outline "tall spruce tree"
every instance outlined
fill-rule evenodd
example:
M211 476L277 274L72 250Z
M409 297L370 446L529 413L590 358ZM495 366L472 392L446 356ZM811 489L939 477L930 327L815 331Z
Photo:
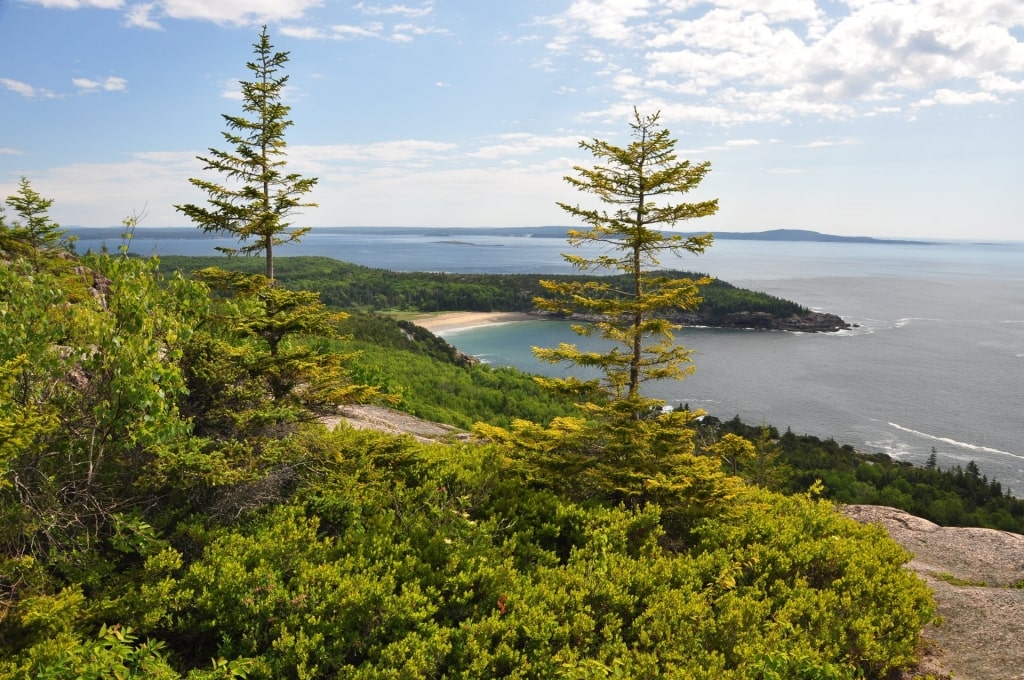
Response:
M289 52L274 52L265 25L254 47L255 59L246 66L252 73L252 81L241 81L244 115L222 115L229 129L222 133L225 140L234 147L233 152L209 148L209 156L198 157L205 165L204 170L214 170L225 178L224 184L192 177L190 182L208 194L208 207L187 204L174 206L206 232L220 232L235 235L242 245L238 248L217 248L226 254L266 255L266 278L274 279L274 246L298 240L310 229L306 228L290 229L289 217L299 208L317 206L301 199L318 182L317 178L304 178L296 173L286 173L285 132L293 123L287 117L291 108L280 101L289 76L280 74L289 57Z
M555 348L533 348L540 360L597 370L601 377L586 381L575 377L537 379L545 386L576 397L589 418L556 418L548 426L516 420L509 430L477 423L475 432L495 442L511 444L514 452L528 452L523 462L533 475L565 493L584 498L602 498L636 508L653 501L663 507L662 521L671 534L678 536L736 492L736 481L723 477L718 460L694 454L694 413L684 409L660 415L664 401L643 396L640 388L645 381L685 377L691 370L689 350L674 342L673 331L679 327L665 316L674 309L692 309L699 303L699 280L671 278L657 272L660 257L666 253L702 253L712 242L712 235L686 236L661 232L685 220L715 213L718 201L670 204L663 198L693 190L709 171L709 165L676 161L675 142L658 124L658 114L644 117L634 111L633 142L623 148L598 140L580 143L600 161L594 168L576 167L577 176L565 177L574 187L596 195L612 212L559 203L561 207L590 226L587 230L570 230L569 243L577 248L587 245L603 247L603 254L591 257L566 253L563 257L580 271L606 271L617 275L586 280L542 281L550 296L534 300L538 308L558 314L581 314L585 320L572 327L581 336L599 335L612 342L609 350L587 351L567 342Z
M551 363L563 362L601 370L603 380L584 382L571 378L550 380L548 385L569 391L599 388L608 397L613 409L630 420L639 421L664 402L644 398L639 390L645 381L683 378L691 372L690 350L675 342L673 332L680 327L665 317L667 311L695 308L700 303L699 285L706 281L668 277L655 271L663 254L701 253L712 244L712 235L687 236L661 232L683 221L715 214L718 200L670 204L667 197L686 193L698 186L710 169L710 164L676 160L675 141L659 123L659 113L643 117L634 108L633 141L623 148L598 139L579 143L599 161L593 168L575 167L577 175L564 178L576 189L596 195L611 210L558 203L565 211L589 225L587 230L569 230L568 242L576 248L587 245L604 246L604 254L592 257L570 254L562 255L577 270L620 274L603 280L575 281L541 281L551 295L534 301L540 309L561 314L581 314L594 321L573 326L580 336L600 335L614 344L610 350L585 352L566 342L555 348L533 348L538 358Z

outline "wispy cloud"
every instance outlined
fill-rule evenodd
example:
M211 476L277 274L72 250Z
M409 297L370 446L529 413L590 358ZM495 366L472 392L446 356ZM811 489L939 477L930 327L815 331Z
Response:
M240 80L234 79L230 79L223 82L220 97L224 99L235 101L242 101L243 97L241 90Z
M67 9L72 10L86 8L113 9L120 9L124 4L124 0L24 0L26 3L41 6L45 8Z
M157 3L153 2L141 3L130 6L125 16L125 25L129 27L143 28L153 30L163 30L162 26L153 16L157 9Z
M329 37L329 34L321 28L312 26L285 26L280 29L280 34L294 38L308 40L325 39Z
M123 78L111 76L101 80L96 80L85 78L73 78L72 83L80 93L87 93L103 91L111 92L118 91L126 91L127 87L127 80Z
M0 155L22 155L23 152L17 149L12 148L8 147L0 147Z
M798 145L798 148L815 149L842 146L858 145L862 143L860 140L849 138L844 138L840 139L827 139L815 140L803 145Z
M0 78L0 85L10 91L27 98L53 96L45 90L40 89L22 81L6 78Z
M158 30L163 28L161 21L167 19L208 21L216 24L244 26L287 21L296 21L305 18L310 10L323 5L323 0L157 0L149 2L127 4L125 0L22 0L46 8L73 10L89 8L116 10L126 9L125 24L130 27Z
M524 133L510 133L498 137L494 143L485 145L466 155L471 158L496 160L511 157L525 156L552 149L574 149L579 147L580 136L549 136Z
M368 16L393 15L399 15L411 18L418 18L427 16L433 12L433 2L423 3L419 8L401 4L383 5L369 4L365 2L360 2L352 7L357 11Z
M941 89L934 92L933 96L921 100L916 102L915 106L922 107L941 105L962 106L977 103L987 103L998 102L999 98L993 94L988 92L968 92L956 91L948 89Z
M369 165L380 164L392 166L419 166L426 160L441 160L449 158L459 147L454 143L423 140L408 139L368 144L312 145L301 145L289 146L289 163L294 163L305 172L317 172L339 165Z

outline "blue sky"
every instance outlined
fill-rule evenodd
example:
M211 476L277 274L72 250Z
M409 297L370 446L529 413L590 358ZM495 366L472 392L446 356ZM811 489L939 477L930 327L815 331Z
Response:
M321 205L296 218L304 225L529 226L573 223L554 203L588 203L561 178L592 159L577 143L591 137L626 144L633 110L660 112L682 158L712 163L712 173L686 200L720 199L720 214L685 225L685 230L752 231L799 227L846 235L1023 240L1024 231L1024 1L1011 0L407 0L0 0L0 196L12 194L24 174L41 194L56 200L50 215L64 226L110 226L133 214L145 214L141 227L187 225L172 205L205 200L187 181L203 172L195 155L224 146L222 114L240 114L238 90L261 25L267 23L275 49L289 52L287 101L294 124L288 133L289 169L320 179L312 199Z

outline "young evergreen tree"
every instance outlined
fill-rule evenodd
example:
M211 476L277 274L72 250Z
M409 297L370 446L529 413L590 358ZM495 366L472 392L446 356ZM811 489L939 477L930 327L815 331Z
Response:
M43 197L33 189L29 180L22 176L17 194L6 197L5 202L20 219L7 225L0 212L0 250L5 251L12 255L28 257L35 270L39 270L43 260L66 248L72 240L65 238L66 232L50 219L48 212L54 201Z
M634 109L633 140L625 149L600 140L579 143L599 161L593 168L574 167L578 175L564 178L575 188L594 195L611 210L559 203L565 211L589 225L587 230L569 230L568 241L572 246L603 245L605 253L595 257L567 254L563 257L577 269L586 272L608 272L625 275L625 287L610 280L541 281L551 296L534 300L540 309L560 314L580 314L594 321L572 327L581 336L599 335L614 344L608 351L586 352L567 342L556 348L533 348L538 358L551 363L563 362L601 370L604 379L587 383L573 378L549 380L553 387L568 391L601 387L615 410L637 422L664 403L641 396L640 388L645 381L683 378L691 372L690 350L676 343L672 332L680 327L666 318L665 313L678 309L694 309L700 302L699 287L707 279L671 278L655 271L663 254L702 253L712 244L713 235L686 236L661 232L686 220L711 215L717 211L717 200L689 203L668 203L668 197L693 191L709 172L710 164L676 160L675 141L659 123L659 113L643 117Z
M580 142L601 162L593 168L576 167L577 176L565 178L576 188L596 195L611 211L558 203L563 209L587 223L590 229L569 231L569 244L604 246L603 254L593 257L563 255L578 271L608 271L619 276L541 281L550 296L535 299L538 308L558 314L579 314L587 321L572 326L579 336L599 335L613 344L606 351L585 351L567 342L555 348L533 348L540 360L597 370L602 377L586 381L575 377L537 379L558 393L576 396L589 419L559 418L544 426L518 420L510 430L477 424L476 431L490 440L532 453L525 462L539 478L572 495L600 497L636 508L653 501L663 508L662 520L671 535L678 536L735 492L736 480L724 478L717 460L694 455L694 412L682 410L661 414L664 401L644 396L640 388L646 381L684 378L690 371L690 350L674 342L673 331L679 327L665 316L674 309L693 309L700 301L699 286L707 281L670 277L655 270L663 253L702 253L712 242L712 235L686 236L661 232L685 220L715 213L718 201L670 204L664 198L693 190L708 172L710 165L676 161L674 140L658 124L659 115L642 116L634 110L633 142L623 148L598 140Z
M254 79L241 82L244 114L240 116L222 115L229 129L221 134L234 148L232 152L209 148L209 156L197 158L205 163L204 170L214 170L225 178L223 183L193 177L189 181L208 195L208 208L188 203L174 206L206 232L221 232L235 235L242 245L238 248L218 248L227 254L264 255L266 259L266 277L272 280L274 276L273 254L275 246L298 240L310 229L304 228L290 229L289 217L299 208L317 206L301 198L317 184L317 178L303 178L299 173L286 173L285 131L293 124L287 117L290 107L281 102L288 76L280 74L289 57L289 52L274 52L265 25L254 47L255 59L246 64Z

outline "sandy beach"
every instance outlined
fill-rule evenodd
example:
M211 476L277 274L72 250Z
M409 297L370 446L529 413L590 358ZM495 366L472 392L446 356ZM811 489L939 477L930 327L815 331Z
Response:
M536 320L538 317L520 312L445 312L441 313L425 315L411 319L411 322L439 335L481 326L521 321Z

